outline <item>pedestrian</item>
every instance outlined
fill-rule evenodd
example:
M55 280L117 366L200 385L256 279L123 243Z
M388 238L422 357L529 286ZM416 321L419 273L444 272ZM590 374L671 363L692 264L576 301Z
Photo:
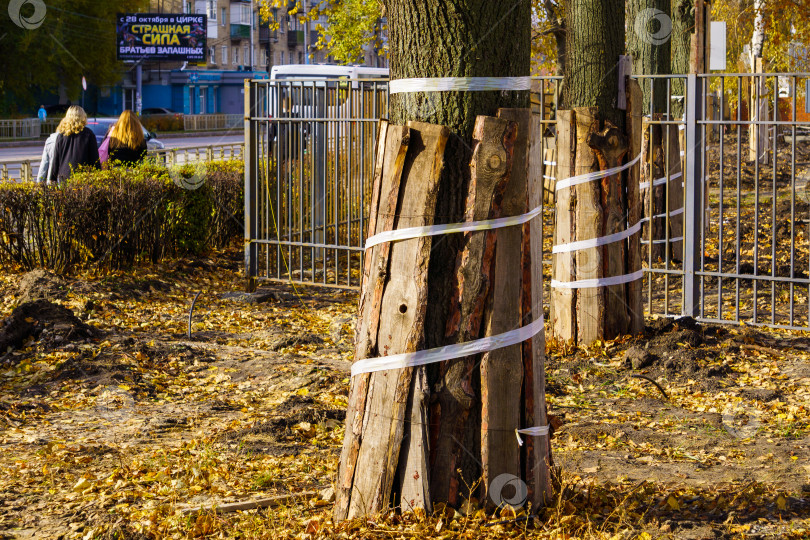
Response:
M50 168L52 166L55 142L59 132L54 131L46 140L42 155L41 161L38 172L36 182L40 183L45 181L49 178Z
M136 165L144 160L146 155L147 149L143 128L135 113L130 110L124 110L115 124L108 134L109 142L109 162L119 161L123 164Z
M41 105L38 111L38 116L40 121L44 123L46 121L47 117L47 112L44 105Z
M86 127L87 116L84 110L78 106L72 106L67 109L66 116L57 128L57 135L54 145L53 162L48 180L59 182L70 177L72 171L81 166L87 166L95 168L99 168L99 160L98 149L95 136L91 130Z

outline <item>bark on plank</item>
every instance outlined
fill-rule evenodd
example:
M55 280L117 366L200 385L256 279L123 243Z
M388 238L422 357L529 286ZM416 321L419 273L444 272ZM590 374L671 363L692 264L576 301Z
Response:
M411 369L412 375L409 387L403 387L412 395L404 416L409 420L404 427L404 440L399 458L398 475L400 502L403 510L421 508L430 511L432 503L429 488L428 440L429 420L428 402L429 390L426 367ZM424 215L420 216L417 212L406 214L404 204L399 228L433 223L436 198L442 168L445 148L449 135L447 128L416 122L408 122L408 126L419 134L422 142L426 147L418 159L414 160L406 177L425 178L428 185L421 188L429 190L430 199L429 208L425 205ZM403 258L403 272L413 272L415 268L422 273L422 279L427 280L429 257L432 243L430 238L417 240L421 243L414 259ZM417 296L407 301L421 310L415 324L414 334L409 337L409 345L419 337L418 348L422 348L423 329L427 298L427 287L423 281ZM406 384L403 378L399 385Z
M603 219L599 236L621 233L626 227L626 210L624 206L625 194L621 173L616 173L601 179L601 190L599 202ZM590 133L586 142L596 154L601 170L606 170L620 166L622 159L627 151L628 145L625 135L615 126L606 121L606 127L598 133ZM601 331L603 336L613 336L625 334L629 324L626 300L626 283L605 287L599 287L595 290L602 295L605 308L605 314ZM604 245L599 248L602 265L602 275L607 276L620 276L627 273L626 246L624 240Z
M476 455L480 441L467 440L462 433L477 399L473 386L476 369L475 356L443 362L440 367L441 387L434 414L438 421L436 449L431 449L431 492L452 505L458 505L460 492L464 485L472 486L480 478L459 478L457 471L463 452ZM500 213L499 206L508 179L517 127L515 123L502 119L480 116L476 120L473 137L477 141L471 162L471 174L465 212L465 221L475 221L498 217ZM463 246L457 259L452 311L453 315L448 320L446 332L449 342L461 343L480 337L486 299L490 289L496 235L494 231L465 233Z
M579 343L589 344L598 339L602 339L604 330L602 323L606 307L602 288L595 287L577 289L576 309L577 339ZM596 238L604 235L603 226L604 216L599 193L599 183L595 181L578 184L575 188L577 193L575 216L577 227L576 241ZM589 134L599 129L598 110L594 107L574 108L576 120L576 160L574 170L575 175L588 174L599 170L597 157L587 144ZM600 278L604 277L604 269L601 250L597 248L588 248L576 251L576 280Z
M551 288L551 326L555 337L564 341L576 341L577 337L576 330L575 313L576 291L571 289ZM557 151L556 155L558 182L574 176L575 155L576 149L575 140L576 128L574 111L563 110L557 112ZM576 190L574 186L556 191L556 222L554 230L554 245L565 244L576 240L576 221L573 216L576 203ZM552 255L552 279L563 281L572 281L576 279L574 260L574 253L559 253Z
M375 472L355 476L349 504L348 517L375 514L388 508L398 465L404 432L406 407L411 387L412 368L371 373L362 427L366 437L361 441L356 464L357 470ZM424 318L427 302L427 268L432 238L424 237L391 244L388 277L381 298L376 353L383 356L419 350L422 346L424 333ZM445 145L449 134L445 127L409 122L410 142L399 192L395 223L395 228L405 228L432 224Z
M629 79L627 89L628 98L627 123L629 134L629 157L634 158L641 152L642 131L642 106L643 94L638 82ZM629 330L633 335L643 331L643 313L642 298L643 280L636 280L627 284L628 306L628 311L631 317ZM628 218L628 227L634 226L641 218L641 202L639 198L639 186L641 165L629 168L627 176ZM639 231L628 239L628 273L641 270L641 235Z
M403 126L386 126L384 152L378 152L379 183L375 178L375 189L377 196L371 208L369 235L393 229L401 176L409 143L409 129ZM341 463L345 465L338 471L336 491L335 515L338 520L347 518L358 454L362 443L363 426L370 375L363 374L352 379ZM357 332L355 351L355 360L373 357L376 352L376 331L369 328L370 324L376 325L379 318L380 302L388 270L389 242L374 247L366 255L366 265L369 276L364 278L360 304L360 325ZM369 324L362 323L369 320Z
M514 430L520 428L521 410L520 390L523 378L522 345L517 344L484 353L481 360L481 384L482 406L481 445L483 470L482 484L486 489L495 477L505 473L520 477L520 452L514 436ZM521 327L521 273L516 272L516 263L521 260L522 242L522 227L505 227L496 230L496 244L491 305L485 314L484 336L493 336ZM526 182L528 171L527 151L530 109L499 109L497 117L516 123L517 133L513 145L513 154L510 170L506 172L507 183L504 189L500 210L502 216L516 216L527 212L527 193Z
M524 344L529 350L528 360L530 364L524 369L525 422L526 427L547 425L545 393L545 332L543 331ZM529 437L526 446L526 474L529 502L533 509L545 506L551 501L552 489L550 473L551 455L550 436ZM543 283L542 216L538 216L526 225L523 230L528 230L528 246L524 245L524 249L528 249L525 258L529 258L530 270L530 282L523 292L530 295L529 309L523 312L522 323L527 324L543 315ZM537 162L544 158L541 149L542 143L543 125L540 119L533 115L530 120L529 137L529 171L539 169ZM527 185L529 210L538 207L543 201L545 194L543 178L537 179L530 173Z

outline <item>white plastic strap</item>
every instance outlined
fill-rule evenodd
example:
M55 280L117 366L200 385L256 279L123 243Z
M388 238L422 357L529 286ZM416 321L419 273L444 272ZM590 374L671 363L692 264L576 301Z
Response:
M542 316L529 324L517 329L472 341L410 353L405 353L356 361L352 365L351 372L352 378L358 374L420 366L437 362L460 358L517 344L531 338L543 330L544 320Z
M652 219L666 218L667 216L671 217L679 215L684 213L684 206L668 213L664 213L653 215ZM640 219L639 223L650 221L651 217L644 217Z
M538 207L523 215L471 222L406 228L382 232L367 239L365 246L366 250L374 246L385 242L406 240L414 238L464 232L491 230L507 226L520 225L539 215L542 211L542 207Z
M641 225L641 220L639 222L623 231L596 238L577 241L567 243L553 246L552 253L564 253L601 246L620 241L625 239L640 231Z
M662 244L670 242L671 243L678 242L683 240L682 236L679 237L671 238L669 240L665 239L659 240L654 240L653 239L652 244ZM650 242L651 241L642 239L641 242L643 244L650 244Z
M544 159L543 164L545 165L554 166L558 165L556 163L556 161L545 161Z
M655 186L662 185L667 183L667 177L662 177L664 178L659 178L654 180L651 185ZM640 189L645 189L650 187L650 182L642 182L638 184ZM670 176L668 180L674 180L682 176L682 172L678 172Z
M643 270L638 271L630 274L601 278L596 278L579 280L568 282L563 282L552 279L551 284L552 288L572 289L589 288L618 285L638 280L643 277Z
M621 166L612 168L602 171L598 171L582 175L576 176L557 181L556 191L576 185L611 176L627 169L631 167L642 158L642 153L640 152L633 160Z
M408 78L389 81L389 94L403 93L456 91L499 91L503 90L522 91L531 89L531 77L437 77L433 78Z
M516 436L519 446L523 446L523 441L519 434L531 436L545 436L549 434L549 426L547 425L545 426L537 426L529 428L521 429L516 429L515 432Z

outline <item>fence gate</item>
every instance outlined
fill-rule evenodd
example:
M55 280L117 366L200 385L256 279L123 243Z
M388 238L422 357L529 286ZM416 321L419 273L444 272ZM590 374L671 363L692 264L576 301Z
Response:
M642 239L645 315L675 317L689 315L703 321L753 324L810 330L810 126L806 90L810 74L700 74L633 77L643 89L645 134L642 149ZM383 80L287 79L246 83L246 263L250 277L358 288L379 117L388 116L387 83ZM546 193L543 215L545 303L548 307L554 206L556 132L554 122L560 78L546 77L535 80L531 106L545 124L543 181Z

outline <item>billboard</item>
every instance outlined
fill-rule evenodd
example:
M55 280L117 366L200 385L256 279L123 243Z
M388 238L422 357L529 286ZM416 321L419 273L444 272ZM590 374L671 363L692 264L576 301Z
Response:
M194 14L136 13L136 14L117 14L117 59L122 60L170 60L194 62L202 62L206 60L206 40L207 24L206 15Z

